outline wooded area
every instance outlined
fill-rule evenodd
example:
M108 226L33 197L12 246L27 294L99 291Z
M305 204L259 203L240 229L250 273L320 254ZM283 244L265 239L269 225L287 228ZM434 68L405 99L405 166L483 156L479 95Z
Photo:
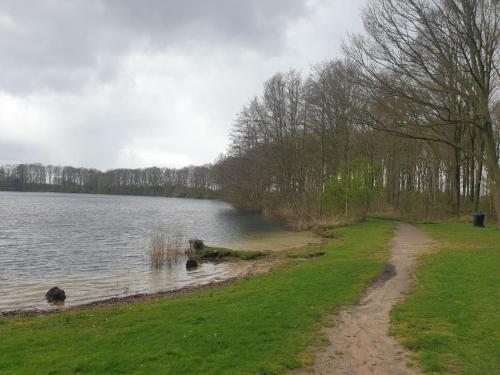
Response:
M344 48L347 58L316 65L304 80L296 71L277 74L264 84L264 93L243 107L233 128L231 151L224 164L225 186L238 204L309 222L326 214L364 215L369 211L385 211L389 209L418 214L422 216L450 214L456 215L480 208L500 212L499 122L500 108L497 92L499 79L499 1L479 0L373 0L362 11L366 34L352 37Z
M81 168L42 166L37 164L0 167L0 189L39 190L126 194L152 194L174 196L217 196L225 198L240 208L290 220L301 226L307 226L317 220L334 217L349 219L363 217L369 212L400 212L423 216L459 215L480 209L500 213L500 103L498 95L499 71L499 3L494 0L371 0L362 12L366 34L351 37L344 47L346 58L319 63L304 77L295 70L276 74L265 83L262 93L243 106L233 125L228 153L212 165L179 169L156 168L138 169L118 169L105 172Z

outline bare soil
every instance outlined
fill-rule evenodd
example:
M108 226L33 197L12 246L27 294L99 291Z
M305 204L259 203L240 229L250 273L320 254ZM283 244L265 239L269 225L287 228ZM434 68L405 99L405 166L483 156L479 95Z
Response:
M422 374L417 366L411 362L409 354L389 335L390 319L389 313L393 306L404 298L409 291L412 285L417 256L430 250L431 246L431 240L429 236L414 226L402 223L397 226L394 238L391 243L391 259L385 266L383 273L377 278L367 290L358 305L345 309L338 316L332 317L336 325L332 328L324 328L323 331L328 338L329 344L325 350L317 353L313 367L302 369L292 372L294 374L370 374L388 375L393 374Z

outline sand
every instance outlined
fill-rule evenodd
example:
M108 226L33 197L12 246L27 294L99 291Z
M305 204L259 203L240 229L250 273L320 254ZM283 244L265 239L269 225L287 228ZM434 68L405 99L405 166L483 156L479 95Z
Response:
M295 231L281 230L260 234L259 236L228 243L223 246L235 250L270 251L282 251L305 246L309 244L317 244L321 243L323 239L318 235L310 231Z

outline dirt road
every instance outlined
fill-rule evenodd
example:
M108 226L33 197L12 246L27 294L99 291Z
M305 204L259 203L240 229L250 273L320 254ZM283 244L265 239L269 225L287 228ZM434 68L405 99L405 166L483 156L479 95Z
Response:
M418 368L410 363L406 351L388 334L390 321L389 313L392 307L405 296L411 286L416 263L416 256L429 250L431 238L416 227L406 224L399 224L396 230L394 239L391 244L391 259L384 272L381 276L366 292L359 304L343 311L335 319L336 327L324 329L330 343L327 348L316 355L314 367L293 372L293 374L348 374L352 375L375 374L385 375L398 374L420 374Z

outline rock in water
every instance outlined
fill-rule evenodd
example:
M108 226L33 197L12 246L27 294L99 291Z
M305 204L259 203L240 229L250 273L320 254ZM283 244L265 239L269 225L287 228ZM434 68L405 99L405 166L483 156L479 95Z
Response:
M189 259L186 264L186 269L190 269L198 267L198 265L197 261L193 259Z
M45 298L46 298L48 302L63 301L66 299L65 291L57 287L53 287L45 294Z

